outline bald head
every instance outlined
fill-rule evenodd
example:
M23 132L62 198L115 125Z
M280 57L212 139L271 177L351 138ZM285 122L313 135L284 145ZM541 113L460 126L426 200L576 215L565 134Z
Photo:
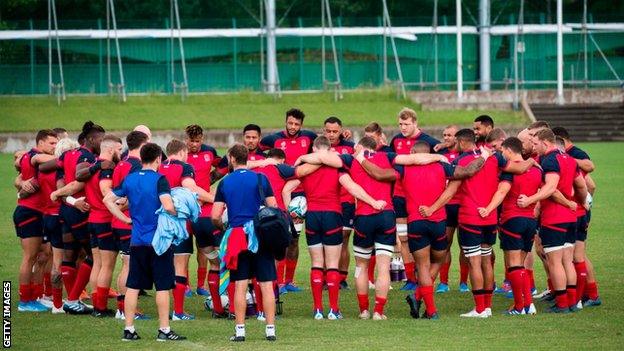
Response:
M151 135L152 137L151 130L145 125L138 125L132 130L134 131L138 131L143 133L147 135L148 137L148 143L150 139L151 141Z
M522 152L523 156L529 156L533 154L533 147L532 136L528 128L524 129L518 133L518 138L522 143Z

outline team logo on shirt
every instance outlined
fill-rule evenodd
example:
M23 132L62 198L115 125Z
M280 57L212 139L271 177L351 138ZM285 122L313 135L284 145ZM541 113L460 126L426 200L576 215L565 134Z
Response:
M284 141L282 141L280 145L281 149L284 150L286 149L286 142Z
M402 149L402 143L400 140L397 144L396 148L397 150Z
M301 146L303 147L307 147L307 141L306 139L302 139L301 142Z
M204 161L206 162L210 162L210 156L208 154L204 154Z
M251 160L253 161L256 160L255 156L251 156L250 159Z

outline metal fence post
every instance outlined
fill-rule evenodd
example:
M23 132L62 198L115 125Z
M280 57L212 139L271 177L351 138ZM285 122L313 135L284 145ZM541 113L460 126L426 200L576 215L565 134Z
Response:
M304 90L303 89L304 66L304 59L303 42L303 38L301 35L299 38L299 63L299 75L300 89ZM303 26L302 18L300 17L299 16L297 20L299 28L302 28Z
M35 63L34 42L34 40L30 40L30 66L31 94L35 94L35 71L34 67ZM33 30L33 20L29 18L29 24L30 30Z
M238 85L238 65L237 56L238 52L237 47L237 38L233 36L233 65L234 85L234 89L237 89ZM236 29L236 18L232 18L232 28Z

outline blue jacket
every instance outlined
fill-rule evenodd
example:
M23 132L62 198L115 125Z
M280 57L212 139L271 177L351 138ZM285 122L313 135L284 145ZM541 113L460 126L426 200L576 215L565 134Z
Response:
M195 223L198 219L201 211L197 198L197 194L192 192L185 188L181 187L176 187L171 190L171 194L174 205L177 212L176 216L171 215L161 206L156 212L158 215L158 225L152 241L152 245L157 255L160 255L167 251L172 244L177 245L189 237L186 225L188 219Z

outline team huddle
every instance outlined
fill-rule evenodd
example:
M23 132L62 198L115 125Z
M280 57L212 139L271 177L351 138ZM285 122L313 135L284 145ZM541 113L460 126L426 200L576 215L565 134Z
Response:
M538 294L533 276L534 257L541 259L548 278L548 289L539 295L545 301L554 301L547 312L566 313L601 304L594 272L585 250L595 184L590 175L595 166L586 153L573 144L566 130L537 120L514 137L494 125L493 119L485 114L476 118L472 130L448 125L441 141L419 130L415 111L405 108L398 113L399 133L388 141L378 123L369 123L356 144L337 116L325 119L322 135L303 129L304 113L296 108L285 112L285 130L264 136L258 124L244 126L241 143L231 146L222 158L213 147L204 144L204 130L198 125L186 126L184 140L171 139L164 150L150 141L151 131L141 124L125 137L127 148L124 152L122 140L89 121L75 141L61 128L39 130L34 149L15 154L17 204L13 219L23 252L19 274L19 311L79 314L125 319L123 340L139 340L133 321L150 318L137 308L139 296L154 288L159 320L158 341L185 340L170 328L169 321L192 320L196 317L185 309L185 298L195 293L204 296L213 318L229 318L237 321L232 341L245 341L245 318L251 315L266 322L266 340L275 341L276 296L301 291L294 280L299 254L299 232L305 238L311 260L310 275L313 319L344 319L339 303L340 293L347 290L349 272L353 272L360 319L385 320L393 259L399 256L407 278L402 290L415 291L405 297L412 318L439 319L433 293L449 292L450 250L456 230L460 249L460 292L472 292L475 306L461 317L491 318L494 291L513 296L513 305L504 311L511 316L538 313L532 298ZM286 212L293 234L283 255L274 255L266 238L253 230L256 216L263 205ZM504 255L505 278L497 288L494 275L495 257L493 249L498 236ZM196 289L190 289L189 259L197 249ZM190 234L162 248L155 244L175 231ZM181 228L165 227L166 217L183 218ZM110 289L118 256L122 259L115 290ZM109 309L108 297L116 297L116 309ZM169 314L170 290L173 297L173 311ZM328 309L323 302L324 289L328 296ZM375 290L372 309L369 290ZM351 254L356 266L350 270ZM250 314L249 295L254 308Z

